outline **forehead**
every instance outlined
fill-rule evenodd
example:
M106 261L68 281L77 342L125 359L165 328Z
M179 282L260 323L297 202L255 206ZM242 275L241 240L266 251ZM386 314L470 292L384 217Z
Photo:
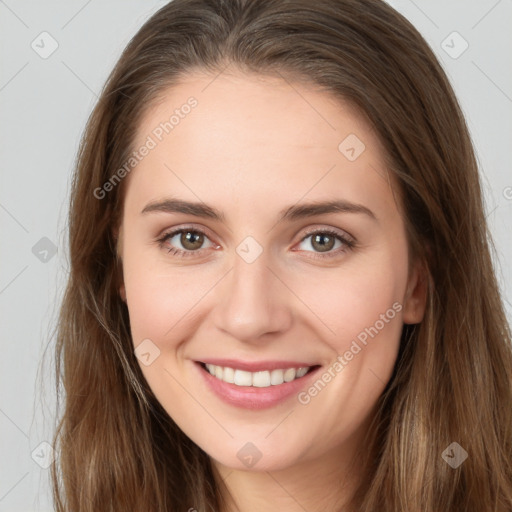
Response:
M336 148L341 139L352 130L358 133L374 146L379 143L366 119L354 106L313 84L294 82L285 78L232 72L213 75L197 71L182 77L177 84L163 91L142 118L137 133L137 143L143 142L143 138L171 118L175 114L171 131L174 138L179 138L186 124L193 124L198 139L208 136L208 140L229 135L234 141L243 142L245 151L263 141L266 145L279 146L284 144L315 148L319 147ZM192 109L187 108L187 101L193 97L198 105ZM190 111L190 115L181 113L180 109ZM188 117L187 123L181 123Z
M178 189L191 200L207 196L211 202L225 201L227 195L234 201L261 207L261 201L282 198L281 202L298 201L307 194L309 199L329 195L359 195L360 200L374 196L372 200L384 203L394 200L389 185L390 179L384 165L384 150L370 123L351 105L312 85L293 82L285 79L258 75L230 74L211 75L198 72L183 77L179 83L167 89L144 115L138 128L134 148L141 148L150 138L152 148L130 175L138 196L149 199Z

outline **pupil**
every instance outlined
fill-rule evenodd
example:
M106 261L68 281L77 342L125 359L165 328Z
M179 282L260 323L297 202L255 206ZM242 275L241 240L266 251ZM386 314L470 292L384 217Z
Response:
M314 247L316 243L320 243L319 247L318 248L320 252L325 252L330 250L333 246L334 238L329 235L321 234L316 234L318 235L314 235L313 243ZM324 242L325 239L327 239L327 243Z
M197 245L201 246L202 244L202 234L194 232L187 232L182 235L182 245L186 248L188 244L190 249L194 249L197 248ZM199 239L200 244L197 244L197 243Z

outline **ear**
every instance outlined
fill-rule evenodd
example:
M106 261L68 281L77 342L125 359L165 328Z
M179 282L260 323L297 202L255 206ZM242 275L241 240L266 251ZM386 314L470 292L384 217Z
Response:
M125 286L124 283L122 283L119 288L119 294L121 298L125 303L127 302Z
M122 241L121 239L122 235L122 230L117 226L113 228L112 233L114 241L116 257L117 281L119 294L121 298L125 303L127 302L125 285L124 282L122 266L122 253L121 255Z
M406 291L403 302L403 322L406 324L416 324L422 321L425 312L428 289L428 269L423 261L417 260L414 264L409 276Z

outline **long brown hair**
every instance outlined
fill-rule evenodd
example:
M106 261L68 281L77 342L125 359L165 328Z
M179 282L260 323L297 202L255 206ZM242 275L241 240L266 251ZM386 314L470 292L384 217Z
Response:
M137 511L220 511L223 504L209 457L179 429L151 393L134 354L127 308L119 296L120 263L117 257L114 231L120 220L124 181L99 198L97 194L129 158L140 119L158 97L188 72L198 68L218 75L229 63L237 69L311 83L355 106L369 120L386 149L387 168L399 184L411 253L422 259L430 275L425 316L420 325L404 326L395 371L381 399L368 441L368 457L363 461L366 475L353 499L359 512L438 511L497 512L512 511L512 364L511 335L497 286L490 251L492 244L486 222L477 165L465 120L447 78L427 43L410 23L382 0L174 0L151 17L131 40L111 74L90 117L80 147L72 185L69 220L70 273L60 313L56 350L57 392L65 390L65 404L55 433L54 446L61 455L52 468L54 501L58 512ZM468 459L454 469L441 454L455 441L468 453Z

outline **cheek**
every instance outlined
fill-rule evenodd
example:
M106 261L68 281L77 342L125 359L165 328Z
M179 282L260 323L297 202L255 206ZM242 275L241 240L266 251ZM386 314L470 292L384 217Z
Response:
M201 298L215 282L199 272L190 273L190 270L181 272L174 270L166 274L150 271L152 270L141 265L136 270L125 272L125 282L132 334L135 346L142 339L148 338L158 340L171 340L175 338L172 333L182 330L184 324L190 321Z
M337 348L344 351L346 343L375 324L383 331L381 316L386 315L385 320L394 319L402 308L401 301L406 287L407 273L406 260L393 253L386 254L384 250L379 254L374 254L363 259L350 261L347 265L321 273L317 272L302 273L299 280L290 273L287 282L293 282L293 289L296 294L314 315L318 322L324 325L325 339L330 339Z
M181 267L171 262L166 252L155 245L148 245L137 232L126 233L123 248L123 276L130 319L130 327L135 347L143 340L148 338L154 340L160 346L163 341L176 339L173 333L182 329L184 324L196 311L196 306L200 300L215 283L215 277L208 271L185 265Z
M317 380L298 397L308 418L319 418L327 433L321 442L326 450L357 431L382 393L392 375L398 352L402 327L402 299L407 277L405 259L391 253L371 258L372 263L358 261L356 266L348 266L321 279L302 279L299 287L293 290L302 297L308 296L307 305L318 317L316 332L321 343L329 348L332 355L330 362L322 371ZM319 424L314 423L312 427L312 433ZM284 435L281 442L287 442Z
M314 403L311 408L324 407L338 410L342 404L354 412L354 419L361 420L368 412L368 407L377 400L392 374L399 348L402 329L402 300L407 282L407 254L405 246L378 250L360 259L355 258L339 269L333 269L323 276L312 276L304 273L304 277L297 281L293 289L315 315L316 332L323 345L329 348L331 355L330 363L331 373L325 375L325 381L331 392L323 393L317 399L314 390L304 398L304 403L311 399ZM323 389L321 383L317 389ZM334 424L333 431L338 431Z

